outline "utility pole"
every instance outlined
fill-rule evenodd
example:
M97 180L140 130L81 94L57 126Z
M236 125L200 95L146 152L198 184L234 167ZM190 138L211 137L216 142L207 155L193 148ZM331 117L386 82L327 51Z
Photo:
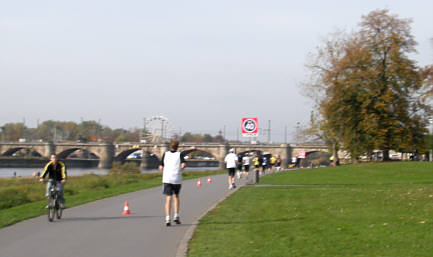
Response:
M145 140L146 132L146 118L143 118L143 129L140 131L139 142L142 142L142 140Z
M271 143L271 120L268 120L268 127L267 131L268 135L268 143Z
M39 140L40 140L40 135L39 130L40 132L39 127L39 117L37 120L36 135L36 139Z
M26 137L25 122L25 117L23 117L23 125L22 136L26 141Z
M300 142L300 122L297 122L296 127L296 143L299 144Z
M162 118L161 123L161 139L165 138L164 137L164 121Z
M284 130L284 143L287 144L287 125L285 125Z
M102 128L101 123L101 119L98 119L97 132L97 141L101 141L101 132Z

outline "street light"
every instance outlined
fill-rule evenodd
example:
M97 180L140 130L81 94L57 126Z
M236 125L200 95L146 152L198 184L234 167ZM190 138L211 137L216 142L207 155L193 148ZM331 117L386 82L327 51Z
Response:
M432 162L433 160L433 118L429 118L430 128L431 126L430 139L430 150L429 161Z

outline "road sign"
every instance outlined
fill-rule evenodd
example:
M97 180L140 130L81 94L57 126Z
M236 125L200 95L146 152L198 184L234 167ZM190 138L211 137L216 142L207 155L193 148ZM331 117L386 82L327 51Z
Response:
M258 135L258 118L242 118L241 120L241 124L242 136L247 137L257 137Z

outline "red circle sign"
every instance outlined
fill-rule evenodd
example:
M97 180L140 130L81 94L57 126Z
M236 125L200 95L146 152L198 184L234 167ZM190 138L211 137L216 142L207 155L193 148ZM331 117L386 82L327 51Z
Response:
M250 136L252 135L256 136L258 133L258 118L242 118L241 123L242 135L246 135Z

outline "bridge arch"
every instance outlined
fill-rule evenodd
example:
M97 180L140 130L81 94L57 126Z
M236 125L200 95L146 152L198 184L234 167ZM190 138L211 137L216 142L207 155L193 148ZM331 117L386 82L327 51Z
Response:
M100 159L100 157L96 154L84 148L80 148L79 147L75 148L71 148L61 151L63 152L57 153L58 158L61 159L65 159L70 155L76 151L79 150L83 150L81 151L88 152L93 158L88 158L91 159Z
M114 157L114 161L120 162L122 163L126 160L129 155L133 153L141 150L142 149L133 148L131 149L125 150L117 154L118 155Z
M31 153L32 156L37 157L42 157L42 155L37 151L31 147L17 147L15 148L11 148L7 150L3 153L2 152L1 156L12 156L20 151L25 149L26 150Z
M190 148L192 149L188 149L181 151L181 155L186 156L192 153L196 152L200 153L204 153L206 155L210 156L214 159L217 160L217 156L216 156L212 153L208 151L200 149L194 148Z

